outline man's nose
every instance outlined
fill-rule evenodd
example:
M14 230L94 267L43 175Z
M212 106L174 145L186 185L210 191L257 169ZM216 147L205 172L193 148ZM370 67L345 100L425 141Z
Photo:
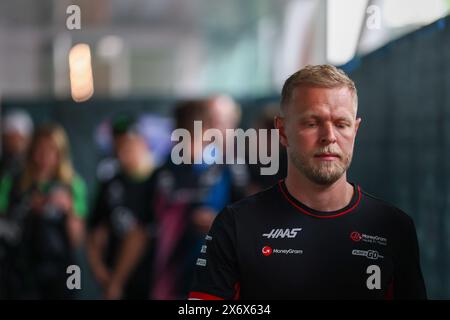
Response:
M327 144L325 145L331 144L336 142L336 138L333 125L331 124L324 124L321 131L320 142L323 144Z

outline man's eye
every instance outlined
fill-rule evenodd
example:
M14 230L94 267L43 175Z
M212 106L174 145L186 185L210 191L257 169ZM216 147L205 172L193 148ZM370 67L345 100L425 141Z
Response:
M312 128L317 126L317 124L313 122L308 122L310 123L306 123L306 126Z
M338 123L336 126L339 128L346 128L350 126L346 123Z

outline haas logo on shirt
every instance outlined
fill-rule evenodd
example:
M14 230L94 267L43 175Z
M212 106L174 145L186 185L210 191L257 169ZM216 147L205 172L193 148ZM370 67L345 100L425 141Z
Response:
M296 234L302 230L302 228L293 228L291 229L273 229L269 232L271 233L265 233L261 236L271 239L270 238L276 239L274 238L294 238L298 235Z

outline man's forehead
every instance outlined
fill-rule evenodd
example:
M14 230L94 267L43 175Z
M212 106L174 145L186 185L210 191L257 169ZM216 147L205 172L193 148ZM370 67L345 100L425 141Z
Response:
M132 132L128 132L117 137L116 140L118 142L123 143L127 143L136 141L140 141L141 137L141 136L137 134Z
M339 87L331 88L307 86L298 86L293 92L290 102L290 106L297 112L307 113L312 112L317 113L321 111L324 112L329 111L354 114L355 112L355 103L353 93L346 87Z
M340 99L338 100L347 99L353 99L353 95L352 91L348 88L344 86L336 87L330 87L332 88L326 87L305 85L301 85L296 87L293 91L292 98L295 99L295 98L303 100L329 100L334 99L332 100Z

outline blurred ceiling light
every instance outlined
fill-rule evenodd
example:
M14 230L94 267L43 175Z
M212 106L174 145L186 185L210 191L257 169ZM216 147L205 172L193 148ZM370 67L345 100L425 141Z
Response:
M344 64L353 58L357 45L361 28L366 13L365 11L369 0L348 0L344 1L340 0L328 0L327 5L327 58L328 62L337 65Z
M82 102L87 100L94 94L93 78L91 62L91 55L89 45L85 44L77 44L70 50L69 55L70 82L71 84L71 94L74 101L78 102Z
M111 36L106 36L100 39L100 40L97 45L96 50L96 54L100 57L106 59L111 59L115 58L121 54L123 50L124 46L123 39L117 36L109 35Z
M387 27L395 28L410 25L422 25L430 23L444 16L448 13L448 5L446 0L404 0L386 1L383 1L383 14L385 21Z

